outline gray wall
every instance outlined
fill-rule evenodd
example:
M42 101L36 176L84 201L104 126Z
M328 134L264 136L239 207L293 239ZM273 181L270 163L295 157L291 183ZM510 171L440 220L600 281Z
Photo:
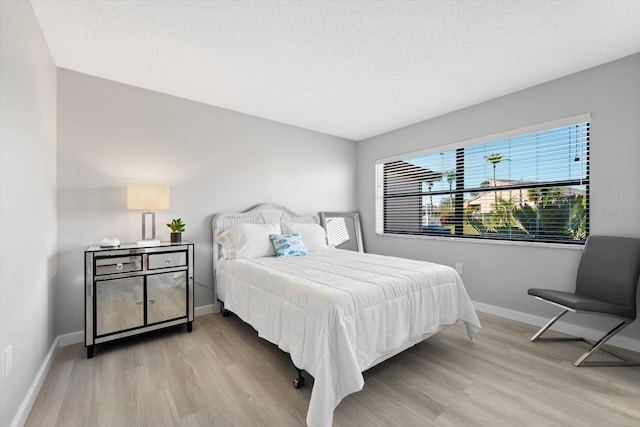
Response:
M0 371L0 425L6 426L23 421L19 414L19 409L39 371L55 338L53 307L54 280L56 264L56 69L29 2L1 1L0 6L0 264L0 346L2 357L0 367L4 367L4 350L12 345L12 371L7 379Z
M640 237L640 180L638 164L640 151L640 53L578 73L360 142L358 146L358 205L362 218L365 249L370 252L434 261L452 266L458 262L463 264L463 279L471 298L475 301L508 310L538 316L551 317L557 311L549 305L525 296L529 287L550 287L571 291L580 254L578 250L556 248L379 236L375 234L375 213L374 163L378 159L518 128L590 112L592 116L591 127L591 233ZM574 315L568 321L603 330L616 322L608 319ZM638 340L640 327L637 322L621 334Z
M170 230L164 225L172 218L181 217L187 226L183 239L196 243L196 307L212 304L211 218L214 213L225 210L241 211L261 202L281 203L295 210L310 212L352 210L356 208L356 143L351 141L86 75L59 68L58 79L58 276L56 296L57 335L83 330L83 249L105 237L114 236L124 242L140 240L140 212L126 210L125 188L128 183L164 184L171 186L171 210L157 212L157 237L168 241Z

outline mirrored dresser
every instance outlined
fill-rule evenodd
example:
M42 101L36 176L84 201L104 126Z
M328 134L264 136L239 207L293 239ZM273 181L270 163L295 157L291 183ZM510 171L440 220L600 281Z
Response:
M94 345L180 324L187 324L187 331L191 333L194 316L194 244L186 242L174 243L164 242L158 245L148 246L139 246L135 244L125 244L112 248L93 246L85 250L85 343L88 358L94 357Z

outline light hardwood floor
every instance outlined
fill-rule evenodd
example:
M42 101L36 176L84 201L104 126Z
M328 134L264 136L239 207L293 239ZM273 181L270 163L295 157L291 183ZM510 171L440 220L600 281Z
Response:
M575 368L570 364L587 348L585 343L571 342L530 343L529 339L536 327L479 313L483 328L474 343L469 342L462 322L366 372L364 390L346 397L335 410L333 426L640 426L640 368ZM121 342L97 345L95 358L88 360L82 344L59 348L46 380L28 419L26 426L304 426L312 382L308 376L304 389L294 389L291 384L295 371L287 354L258 337L253 329L234 316L208 315L196 318L192 333L186 333L184 326ZM625 352L639 360L640 354Z

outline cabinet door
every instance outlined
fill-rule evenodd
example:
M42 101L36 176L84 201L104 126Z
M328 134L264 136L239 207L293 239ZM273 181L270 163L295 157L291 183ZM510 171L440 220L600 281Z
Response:
M150 324L177 318L186 317L187 313L187 271L178 271L176 272L148 275L147 278L147 323Z
M144 293L144 277L132 277L127 278L104 280L96 281L96 332L97 336L132 328L143 326L144 322L144 309L143 305Z

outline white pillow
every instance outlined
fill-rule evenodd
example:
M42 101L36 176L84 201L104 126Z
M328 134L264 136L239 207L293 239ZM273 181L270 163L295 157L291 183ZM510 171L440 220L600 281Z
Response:
M222 251L223 257L227 259L244 258L253 258L271 256L275 256L276 252L268 235L275 234L281 234L280 224L239 224L220 234L219 241L222 247Z
M328 248L326 232L323 227L317 224L299 223L281 223L282 233L287 234L300 233L301 237L304 242L304 244L309 252L313 252L319 250Z

